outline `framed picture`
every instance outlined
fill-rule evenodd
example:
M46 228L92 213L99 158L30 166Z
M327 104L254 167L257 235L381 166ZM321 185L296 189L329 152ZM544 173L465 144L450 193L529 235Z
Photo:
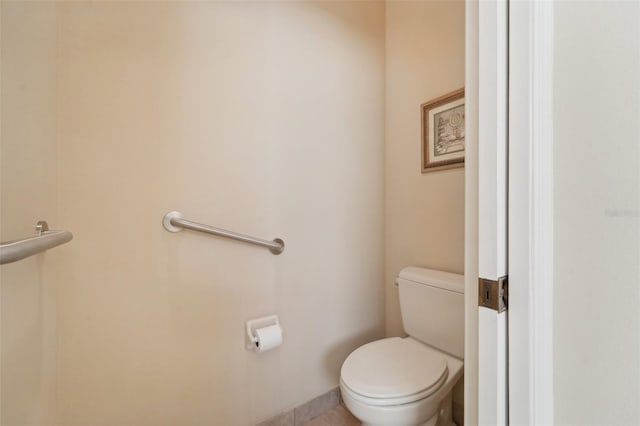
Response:
M465 111L464 88L450 93L421 105L422 125L422 173L464 166L465 150Z

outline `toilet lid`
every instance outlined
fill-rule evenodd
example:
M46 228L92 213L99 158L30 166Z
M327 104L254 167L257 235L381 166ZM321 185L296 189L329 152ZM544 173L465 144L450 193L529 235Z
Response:
M369 398L403 399L403 403L427 397L440 388L448 372L446 359L441 353L425 345L410 338L401 338L395 337L380 340L367 344L355 350L345 361L342 367L341 376L342 382L356 393ZM406 399L413 394L417 397Z

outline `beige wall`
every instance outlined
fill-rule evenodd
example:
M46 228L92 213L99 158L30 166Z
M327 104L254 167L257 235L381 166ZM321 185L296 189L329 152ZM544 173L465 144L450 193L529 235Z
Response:
M362 343L384 335L383 256L384 5L380 3L189 3L65 3L59 5L57 83L60 219L76 236L64 260L59 287L59 424L64 425L249 425L323 393L338 384L339 368L347 354ZM175 208L194 220L267 238L282 237L287 245L283 255L275 257L266 250L190 232L170 234L161 227L162 215ZM284 329L284 346L259 356L244 349L244 321L271 313L279 313Z
M8 384L6 359L46 366L46 370L22 369L24 393L2 393L3 425L22 424L30 414L35 424L51 424L57 356L57 423L63 425L251 424L336 387L341 362L354 347L385 334L392 335L402 334L394 277L403 266L418 265L458 272L463 270L463 169L420 174L420 103L463 86L464 10L462 2L444 2L389 2L385 7L381 2L301 3L80 3L22 6L11 4L13 26L5 23L7 6L3 2L2 239L24 235L41 215L76 234L72 244L2 269L2 314L3 390ZM187 232L169 235L159 224L164 213L175 208L191 219L267 238L282 237L288 247L278 258L258 248ZM285 345L260 357L244 350L244 320L278 312L285 331ZM8 69L11 49L22 47L5 36L29 30L37 63ZM17 179L29 155L26 144L7 150L12 131L48 152L30 173L34 181ZM36 352L25 346L7 356L12 344L29 333L9 324L28 324L40 346ZM39 180L48 186L47 198L33 197L34 217L17 211L30 205L21 200ZM5 306L18 298L38 306L18 313ZM61 266L57 286L43 286L41 281L57 279L50 261L56 255ZM29 274L36 275L32 294L15 284ZM22 95L19 77L44 85ZM51 19L34 31L27 21L44 14ZM44 126L29 126L35 104ZM25 388L37 376L44 391ZM37 316L30 322L6 320L11 316ZM25 109L6 108L25 101ZM23 275L10 277L11 267Z
M1 65L0 166L0 240L4 241L24 238L33 234L36 221L46 219L52 227L61 225L57 213L56 154L55 137L55 8L53 4L14 3L2 2L0 8ZM61 247L47 253L0 267L0 289L1 311L0 345L1 425L39 426L50 424L55 416L56 355L56 266Z
M555 425L640 425L640 217L640 11L639 2L559 2L554 7L554 235L553 352Z
M413 265L462 273L464 268L464 172L462 168L421 174L420 104L464 86L464 1L423 2L393 1L386 4L386 116L385 167L386 173L385 232L386 335L403 335L396 288L393 280L403 267Z

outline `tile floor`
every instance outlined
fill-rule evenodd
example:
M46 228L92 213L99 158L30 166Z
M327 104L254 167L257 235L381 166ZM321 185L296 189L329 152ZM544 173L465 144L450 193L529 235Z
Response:
M344 404L340 404L333 409L321 415L314 418L306 423L305 426L358 426L362 424L345 408Z

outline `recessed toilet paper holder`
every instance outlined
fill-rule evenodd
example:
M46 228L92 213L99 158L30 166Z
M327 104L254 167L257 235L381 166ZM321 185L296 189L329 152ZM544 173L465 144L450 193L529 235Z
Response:
M256 350L258 346L258 339L256 335L256 330L259 329L264 328L275 325L280 326L279 320L277 315L272 315L254 319L246 321L246 349L251 350Z

